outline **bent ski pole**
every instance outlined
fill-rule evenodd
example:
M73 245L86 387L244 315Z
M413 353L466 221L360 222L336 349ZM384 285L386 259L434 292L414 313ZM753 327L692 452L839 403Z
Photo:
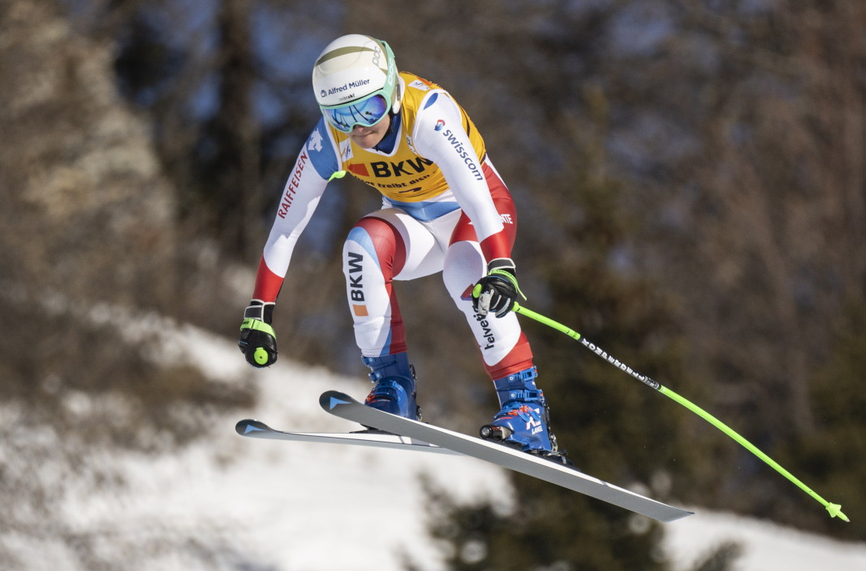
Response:
M849 523L849 519L841 510L841 506L827 501L735 431L712 415L700 407L649 377L641 374L624 363L613 357L599 347L585 339L581 334L564 325L515 303L513 309L516 313L526 316L565 334L578 341L585 347L606 361L693 412L714 426L748 450L816 500L823 505L832 517L837 517Z

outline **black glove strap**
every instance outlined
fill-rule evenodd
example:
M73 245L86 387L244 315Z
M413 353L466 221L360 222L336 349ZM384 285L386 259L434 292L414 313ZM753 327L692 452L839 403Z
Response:
M245 309L244 314L245 319L249 318L256 319L268 324L272 323L273 312L275 307L275 302L263 302L262 300L251 300L250 305Z

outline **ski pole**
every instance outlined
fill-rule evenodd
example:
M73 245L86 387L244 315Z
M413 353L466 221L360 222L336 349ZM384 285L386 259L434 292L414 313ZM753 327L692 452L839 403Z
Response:
M823 505L832 517L837 517L846 522L851 521L841 510L841 505L828 502L784 468L731 428L700 407L649 377L638 372L609 354L596 345L587 340L579 333L564 325L515 303L513 310L517 313L535 320L573 338L601 358L693 412L714 426L748 450L816 500Z

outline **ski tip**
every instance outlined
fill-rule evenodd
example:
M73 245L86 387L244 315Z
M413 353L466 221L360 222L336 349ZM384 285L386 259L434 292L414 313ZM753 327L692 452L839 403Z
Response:
M825 506L830 515L835 518L837 517L842 520L846 522L850 522L849 518L841 511L841 505L837 504L829 503Z
M241 436L245 436L253 432L263 432L270 429L263 423L259 421L250 419L245 419L238 422L235 427L236 432Z
M671 523L690 516L695 515L695 512L686 510L679 510L679 512L667 517L663 518L659 518L658 521L665 523Z
M330 412L335 408L340 405L350 404L353 400L352 398L338 391L329 390L321 395L319 401L321 407L325 410Z

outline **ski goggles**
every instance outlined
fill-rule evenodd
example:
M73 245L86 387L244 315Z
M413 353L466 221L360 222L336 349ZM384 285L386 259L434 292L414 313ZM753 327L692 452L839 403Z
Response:
M363 127L372 127L382 120L388 112L390 106L384 95L377 93L362 100L335 107L321 109L324 116L329 123L338 130L345 133L350 133L357 124Z

